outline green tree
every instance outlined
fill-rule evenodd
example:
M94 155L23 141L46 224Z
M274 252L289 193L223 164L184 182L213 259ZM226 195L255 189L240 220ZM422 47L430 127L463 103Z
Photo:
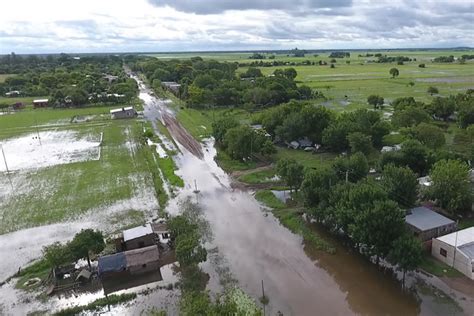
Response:
M433 101L429 106L428 109L431 113L437 117L442 119L445 121L454 113L455 109L455 105L454 100L447 98L436 97Z
M413 171L406 167L398 167L392 164L389 164L384 167L382 174L382 185L385 189L391 199L395 201L402 207L410 207L414 205L417 199L418 191L418 183L416 174Z
M398 127L406 127L415 126L423 122L427 123L432 119L427 112L423 109L418 107L413 107L409 106L402 110L396 110L392 117L392 124Z
M367 158L361 152L357 152L348 158L346 157L339 157L334 160L333 167L334 170L339 179L343 180L347 180L351 182L356 182L362 179L368 174L369 168Z
M348 135L347 138L349 142L351 148L351 152L353 153L360 152L364 154L369 154L372 149L372 141L371 136L366 135L360 132L353 132Z
M388 258L392 263L397 265L399 269L403 271L403 285L405 282L405 276L406 272L416 269L422 261L422 246L420 241L414 237L406 233L395 239L392 245L392 248L389 253Z
M104 235L99 231L95 231L91 229L84 229L75 235L69 246L72 254L75 259L87 259L89 267L91 269L90 258L90 254L99 254L105 248Z
M440 128L434 125L425 123L421 123L413 128L414 133L414 137L418 140L423 144L432 149L436 149L442 147L446 142L445 138L444 133Z
M431 86L427 89L427 92L431 95L436 94L440 93L439 92L438 88Z
M397 77L398 75L399 77L399 70L396 68L391 68L389 71L389 73L392 77L393 78Z
M371 105L376 109L379 107L383 106L384 102L384 98L380 96L376 95L370 95L367 99L368 104Z
M223 144L224 138L228 130L239 126L239 122L233 117L227 116L229 117L224 117L219 119L212 124L212 134L215 140L218 144Z
M460 213L471 210L472 196L469 179L469 167L466 163L456 160L440 160L434 164L430 174L433 183L429 191L429 195L438 202L441 207L448 210L453 214Z
M290 188L292 190L298 191L299 186L300 187L304 177L304 167L295 160L293 159L280 159L277 163L276 167L277 173L285 182Z
M240 77L243 78L254 78L263 77L263 75L260 69L258 68L253 67L249 67L246 72L241 74Z
M425 174L429 168L430 164L429 157L429 152L427 148L417 140L409 140L402 143L400 152L401 158L400 160L401 164L407 166L412 170L419 175Z
M350 232L355 242L359 244L364 245L363 250L369 255L375 255L378 263L380 257L385 258L392 248L392 242L396 239L403 233L405 226L405 215L395 202L387 199L386 200L374 201L372 206L358 213L353 224L349 226Z
M61 244L60 242L56 242L51 245L43 247L43 255L46 260L49 264L51 268L55 268L73 261L72 254L67 244Z
M305 206L310 207L316 207L320 205L320 203L327 201L330 193L331 187L335 185L338 180L335 173L333 169L327 168L320 168L315 170L311 170L305 173L304 178L301 185L301 193Z
M246 125L242 125L237 127L231 128L226 132L224 139L224 145L228 153L233 159L240 160L248 159L252 154L261 152L262 146L265 141L265 137L256 132L250 127Z

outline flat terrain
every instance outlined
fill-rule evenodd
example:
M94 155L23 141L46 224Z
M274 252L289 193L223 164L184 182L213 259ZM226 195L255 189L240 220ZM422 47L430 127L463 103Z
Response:
M276 54L274 59L268 59L259 60L249 59L251 53L196 53L152 54L157 58L165 60L175 58L185 59L197 56L207 59L242 63L261 62L268 63L274 61L279 61L287 63L286 65L271 67L260 67L264 75L270 75L275 69L291 67L295 68L298 74L297 81L323 93L328 100L317 101L330 108L338 110L351 110L368 106L366 101L368 96L372 94L377 94L385 98L386 104L398 97L412 96L421 101L430 102L433 97L427 93L428 87L433 86L438 88L440 97L459 93L474 87L474 60L468 61L463 65L458 62L448 63L433 63L432 59L439 56L450 56L459 57L466 54L470 55L474 54L474 50L428 50L384 51L369 51L370 54L380 53L390 57L405 56L414 60L400 65L396 63L376 63L377 57L359 57L359 55L366 55L367 51L351 51L351 58L336 58L335 68L330 68L330 53L314 53L308 54L304 57L289 57L284 54ZM388 72L392 68L397 68L401 74L396 78L392 79ZM306 61L315 62L316 65L304 66L292 65L292 63L300 63ZM244 72L249 67L240 67L237 72ZM316 64L322 60L328 64L323 66ZM418 67L420 63L425 63L425 68Z
M134 120L110 120L109 107L57 110L49 109L31 110L0 116L0 140L4 146L6 160L12 171L6 174L3 157L1 158L0 183L0 234L24 228L76 219L88 213L110 214L110 221L121 221L124 227L131 220L135 221L143 219L145 215L158 208L151 177L144 155L144 148L139 141L142 131L142 124Z

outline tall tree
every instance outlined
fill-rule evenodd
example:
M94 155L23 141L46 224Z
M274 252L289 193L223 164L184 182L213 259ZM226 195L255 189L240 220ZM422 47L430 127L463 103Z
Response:
M406 272L416 269L422 260L422 247L420 241L414 237L406 233L393 241L392 248L389 253L388 257L391 262L396 265L402 270L403 274L403 285L405 282L405 278Z
M89 268L91 268L90 257L91 254L99 254L105 248L104 235L99 231L95 231L91 229L85 229L75 235L73 239L69 244L72 255L77 259L85 258L88 262Z
M277 173L285 182L290 188L292 190L298 191L299 186L300 187L304 177L304 167L295 160L293 159L280 159L277 163L276 170L277 168Z
M396 68L391 68L389 71L389 73L392 77L393 78L397 77L398 75L399 77L399 70Z
M471 206L473 198L470 186L469 170L469 166L465 163L458 160L441 160L435 163L430 174L433 183L429 191L430 196L437 201L440 206L448 210L453 214L466 212L471 210Z
M417 199L418 191L418 183L416 174L413 171L406 167L398 167L392 164L389 164L384 167L382 174L382 185L386 190L390 198L398 203L400 207L410 207L414 205Z

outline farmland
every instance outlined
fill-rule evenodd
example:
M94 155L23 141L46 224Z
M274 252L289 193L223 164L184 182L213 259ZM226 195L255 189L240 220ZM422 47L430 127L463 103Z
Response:
M452 50L418 50L408 51L399 50L395 51L370 51L371 54L380 53L389 57L406 56L414 60L400 65L396 63L376 63L374 57L359 57L359 55L366 55L367 51L351 51L351 58L336 58L335 68L330 67L331 58L329 53L309 53L304 57L289 57L283 54L276 54L274 59L254 60L249 58L251 53L209 53L157 54L151 55L163 60L180 58L184 59L199 56L205 59L214 59L220 61L237 62L242 66L236 71L242 73L249 67L241 65L253 62L286 62L289 66L259 67L264 75L271 75L275 69L288 67L292 67L299 73L295 80L300 84L304 84L323 93L327 100L319 102L335 110L350 110L367 107L367 97L372 94L378 94L384 97L387 103L398 97L405 97L412 96L423 102L430 102L433 97L427 91L428 87L433 86L438 87L440 97L458 93L474 87L474 61L468 61L464 64L456 63L435 63L431 60L436 57L453 55L455 57L459 57L465 54L472 54L473 50L464 50L460 51ZM299 63L307 60L313 62L324 61L327 65L294 66L290 63ZM393 66L399 69L400 75L394 79L390 78L389 71ZM419 64L425 64L426 68L420 68Z
M108 113L109 107L56 110L51 109L37 110L27 110L13 114L0 116L0 139L4 147L5 155L11 171L8 176L2 172L1 183L0 215L2 219L0 227L0 234L24 228L77 219L83 215L101 213L105 216L123 216L135 211L142 211L143 216L152 216L151 212L158 209L149 168L144 156L145 147L141 145L139 140L142 132L142 124L134 120L112 121ZM119 225L127 225L127 219ZM2 170L5 166L2 158Z

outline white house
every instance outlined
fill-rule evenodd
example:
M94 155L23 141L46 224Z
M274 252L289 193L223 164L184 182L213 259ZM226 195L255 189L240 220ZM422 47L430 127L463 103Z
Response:
M465 275L469 278L474 280L474 227L470 227L450 234L433 239L432 244L432 255L439 260L456 269Z

